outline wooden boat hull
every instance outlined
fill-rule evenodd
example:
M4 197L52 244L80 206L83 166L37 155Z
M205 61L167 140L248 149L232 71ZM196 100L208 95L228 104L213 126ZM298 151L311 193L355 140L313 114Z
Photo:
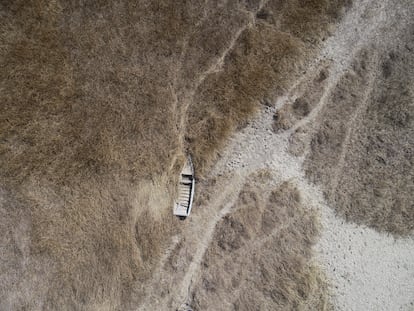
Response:
M188 158L186 163L180 175L180 179L178 187L178 197L174 204L173 211L174 215L182 217L186 217L190 215L192 207L194 195L195 185L194 170L191 158Z

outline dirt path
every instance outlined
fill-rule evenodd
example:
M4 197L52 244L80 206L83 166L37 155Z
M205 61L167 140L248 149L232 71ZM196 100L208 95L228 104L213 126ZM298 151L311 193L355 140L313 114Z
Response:
M179 74L183 67L184 57L191 37L191 33L187 35L184 41L181 54L174 79L172 82L171 91L174 99L172 111L178 111L178 122L181 134L186 133L188 110L199 87L200 87L207 77L222 70L226 56L230 53L241 36L245 31L253 27L256 22L256 14L266 5L269 0L261 0L256 10L252 11L244 10L240 8L239 10L246 14L246 20L243 26L240 27L234 34L226 48L223 52L214 59L212 63L205 71L201 72L196 77L196 82L191 90L180 98L177 93L177 83L179 76ZM194 27L195 28L202 23L209 17L206 13ZM180 109L179 101L183 101L183 104ZM182 144L184 145L184 137L181 137Z
M303 157L295 157L288 152L290 135L298 128L315 121L341 76L347 71L358 52L364 47L368 47L373 44L384 49L392 42L393 31L397 31L394 22L396 18L403 18L401 11L408 2L381 1L365 0L357 1L337 29L334 35L327 40L324 48L307 72L313 72L327 62L331 63L329 76L326 80L318 103L310 114L293 126L290 130L275 134L272 130L273 115L277 109L291 102L312 86L312 75L305 75L272 107L264 107L255 119L251 121L247 127L233 136L211 173L212 176L235 175L224 188L215 189L217 196L208 206L195 207L192 215L184 225L180 254L191 254L190 262L183 262L177 273L173 278L173 286L168 289L169 294L161 300L153 295L142 305L141 310L149 310L154 304L178 308L187 298L188 290L194 280L200 272L202 259L209 244L214 235L216 225L230 210L247 176L253 172L263 168L269 169L278 182L289 180L297 184L305 201L309 207L320 210L323 227L321 240L316 248L319 260L331 283L334 295L333 300L336 310L412 310L414 297L414 241L410 239L395 240L391 237L366 228L347 223L336 217L325 201L320 189L308 182L302 169ZM166 269L164 260L159 268L158 275L172 273ZM357 111L364 108L363 101Z
M208 207L209 208L203 210L208 213L202 217L207 219L207 222L200 220L200 223L204 223L202 234L199 238L199 241L192 260L184 277L179 287L180 296L185 297L193 279L197 274L201 264L202 259L213 237L217 223L226 215L230 212L231 208L234 204L243 185L244 176L236 175L232 179L232 187L228 187L221 192L217 199L212 202ZM215 215L210 213L214 210Z

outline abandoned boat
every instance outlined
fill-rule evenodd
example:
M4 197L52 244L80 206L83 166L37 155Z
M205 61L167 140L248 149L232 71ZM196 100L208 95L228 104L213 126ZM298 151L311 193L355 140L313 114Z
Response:
M185 218L190 215L191 210L193 201L195 186L194 170L192 162L189 156L181 172L180 179L178 187L178 197L174 204L174 209L173 213L181 218Z

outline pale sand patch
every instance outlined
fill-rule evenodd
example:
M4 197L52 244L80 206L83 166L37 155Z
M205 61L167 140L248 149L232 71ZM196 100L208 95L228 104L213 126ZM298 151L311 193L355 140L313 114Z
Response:
M318 254L325 271L331 280L332 290L335 296L333 298L337 310L414 310L414 245L413 240L409 238L396 240L391 236L379 233L366 227L354 225L336 217L331 210L325 207L322 216L323 234L317 246Z

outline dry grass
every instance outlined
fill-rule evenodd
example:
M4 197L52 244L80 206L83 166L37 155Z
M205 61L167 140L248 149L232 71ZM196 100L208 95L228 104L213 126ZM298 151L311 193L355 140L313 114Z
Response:
M312 56L319 42L326 36L329 29L340 15L344 7L349 5L351 1L317 1L271 1L261 10L256 15L256 24L252 27L247 27L238 38L233 49L226 56L224 66L220 72L210 74L198 88L189 112L189 126L186 134L190 149L193 154L200 174L211 165L218 151L228 136L239 124L243 122L258 108L261 101L271 101L285 90L294 77L301 73L307 60Z
M292 1L278 1L272 2L269 6L272 11L277 16L276 20L280 23L282 31L286 31L306 42L316 42L327 37L332 29L332 21L340 18L343 11L351 6L353 0L294 0Z
M338 213L359 224L365 224L380 231L390 232L397 235L411 235L414 228L414 219L413 198L414 188L413 175L414 118L413 95L414 59L409 49L414 49L410 40L409 44L396 45L395 50L384 53L368 50L358 56L350 72L341 78L320 118L323 120L311 140L311 151L306 160L307 174L312 180L323 185L329 202L334 206ZM371 77L375 77L371 89L367 84Z
M322 185L327 199L340 215L351 221L398 235L412 235L414 217L412 205L413 197L413 163L411 158L413 141L413 99L412 84L413 76L410 40L410 44L400 43L391 51L382 52L372 48L361 51L356 57L349 69L332 89L325 83L330 71L325 66L308 82L302 95L293 102L286 104L275 113L273 127L275 131L282 131L290 128L308 116L317 104L324 104L319 100L329 91L328 100L316 118L296 130L290 138L289 152L298 156L306 156L305 164L307 176L313 181Z
M2 309L122 309L128 303L133 284L145 282L168 237L174 229L170 208L174 190L174 179L184 158L186 145L182 138L187 135L190 150L201 173L211 163L215 153L232 131L255 110L257 100L276 95L285 87L291 76L299 71L301 61L311 48L286 27L281 28L269 21L262 21L242 33L235 46L226 57L222 71L209 75L195 91L197 81L225 50L237 31L247 23L247 15L237 3L229 1L227 7L211 2L124 1L115 3L103 1L93 2L27 0L0 3L0 64L2 75L0 82L2 112L0 118L0 186L2 190L1 222L0 229L3 240L0 299ZM180 124L189 103L189 124L185 131ZM292 1L292 5L301 6L299 2ZM256 4L245 8L255 10Z
M127 7L80 7L53 2L49 4L33 1L28 3L16 2L3 8L1 62L2 73L1 88L2 113L1 118L1 185L5 190L5 196L18 201L13 208L7 201L2 207L1 233L26 241L27 253L15 253L19 242L3 243L7 246L3 253L4 267L28 259L27 266L18 268L9 273L8 269L2 271L1 297L2 309L37 308L52 309L117 308L122 301L128 301L130 288L136 278L144 279L143 275L166 242L163 237L172 231L172 217L169 209L171 198L168 194L169 175L177 171L174 162L182 153L171 92L165 86L171 78L164 66L170 59L152 52L160 48L152 45L166 42L153 35L154 44L141 44L148 35L134 32L140 19ZM155 75L151 64L158 64L158 71L164 71L163 80ZM16 225L21 221L28 222L24 232ZM33 297L19 294L33 290ZM49 277L42 278L45 269ZM161 173L168 177L162 181ZM144 17L148 12L139 11Z
M33 6L23 5L21 9L16 9L18 16L13 16L12 9L8 9L3 29L8 30L4 37L18 36L2 50L2 70L7 78L2 80L2 100L4 111L2 115L1 132L6 140L2 145L3 160L2 173L19 181L31 176L42 175L56 182L63 182L72 177L76 179L88 177L88 174L109 174L115 171L129 171L129 178L150 177L168 169L172 158L180 149L171 93L167 87L170 79L168 69L163 68L169 58L150 54L152 50L157 48L148 43L142 44L143 38L133 32L140 16L133 16L127 8L118 8L114 13L109 7L101 12L99 7L62 7L57 4L48 11L40 4L35 2ZM164 70L163 79L153 73L152 63L156 63L159 71ZM122 29L126 26L131 27L130 32L115 31L112 26ZM106 14L103 21L95 21L98 14ZM162 38L153 37L159 46ZM149 54L149 59L139 59L144 54ZM136 37L132 41L132 32Z
M305 51L302 47L301 43L290 36L265 25L261 24L253 29L247 30L241 35L237 45L227 58L223 70L216 74L211 74L199 88L190 111L187 138L190 144L190 149L195 156L195 161L201 169L209 167L214 155L237 125L253 113L258 107L258 101L264 98L272 96L277 91L284 87L288 77L282 76L282 72L292 69L294 63L299 61Z
M4 222L1 227L5 245L3 262L6 266L26 263L18 269L9 271L5 269L2 274L2 304L11 299L10 304L3 304L2 308L13 309L26 307L32 309L43 305L45 309L57 310L65 306L69 309L100 309L102 305L109 304L111 309L118 309L121 302L128 303L133 282L138 279L142 281L151 276L151 265L168 240L164 238L173 232L171 215L155 209L149 211L147 207L170 206L164 191L166 184L158 184L143 183L142 188L121 187L121 182L112 180L106 183L102 182L97 190L91 188L90 182L81 183L66 193L54 191L52 185L46 188L44 183L37 187L25 188L25 200L14 206L5 201L4 206L16 208L10 211L5 208L1 210ZM18 293L34 291L30 300ZM22 222L26 224L25 231L19 226L14 225ZM116 197L113 192L124 194Z
M202 272L192 289L192 305L195 310L261 310L324 310L329 307L326 283L318 270L312 263L312 246L318 235L318 223L313 211L308 210L303 207L298 189L290 183L284 183L269 193L266 189L268 181L263 174L254 178L245 185L231 213L223 218L217 225L215 235L204 257Z
M306 90L297 98L293 101L285 104L275 112L273 126L273 130L277 132L289 129L301 120L307 117L319 102L321 96L325 90L325 83L324 83L329 75L328 66L322 66L321 70L316 71L314 75L310 78L310 82L306 86Z

